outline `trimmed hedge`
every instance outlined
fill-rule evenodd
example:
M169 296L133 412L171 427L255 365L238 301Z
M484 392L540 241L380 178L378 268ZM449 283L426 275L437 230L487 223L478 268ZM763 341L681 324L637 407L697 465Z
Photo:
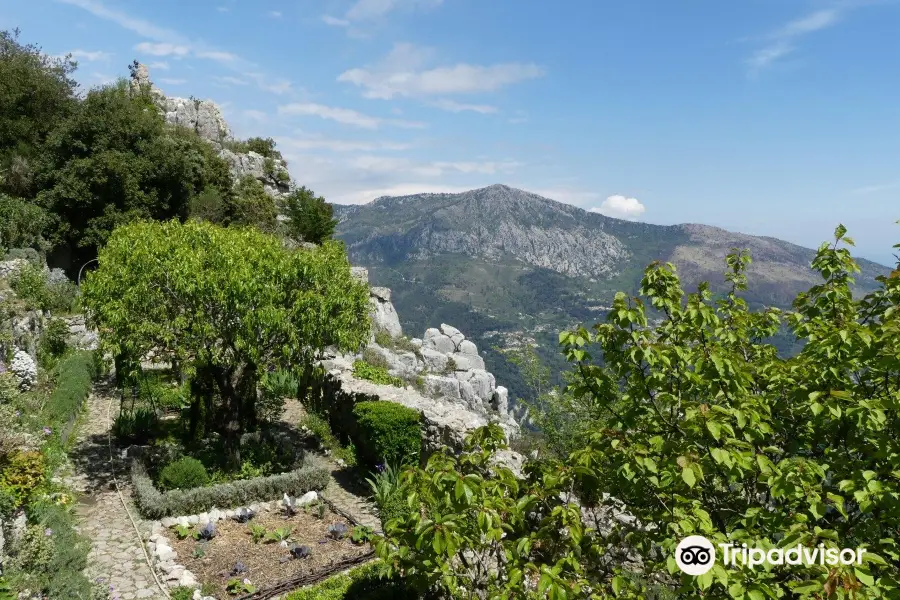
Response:
M319 583L291 592L285 596L285 600L417 600L422 597L410 589L400 579L390 580L379 577L379 563L374 561L327 579Z
M325 488L330 478L330 470L320 462L307 459L311 463L290 472L275 475L182 490L173 490L162 492L156 488L143 463L139 460L132 461L132 480L136 505L144 518L157 519L169 516L181 516L201 513L214 508L227 509L254 502L276 500L286 493L293 496Z
M353 413L357 423L357 450L362 460L370 466L388 463L393 465L414 464L418 462L421 445L422 432L421 417L418 411L390 401L365 401L354 404Z

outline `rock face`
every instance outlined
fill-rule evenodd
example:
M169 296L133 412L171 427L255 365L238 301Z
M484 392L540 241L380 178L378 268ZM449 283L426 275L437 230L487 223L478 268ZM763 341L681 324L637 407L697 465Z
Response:
M393 337L397 337L403 334L398 314L391 301L391 293L390 289L382 287L374 287L370 289L370 316L372 320L373 327L373 331L385 331Z
M37 366L33 358L26 352L22 350L16 350L8 369L18 378L20 389L24 391L30 390L37 381Z
M169 97L152 83L148 68L142 64L138 64L132 71L131 90L136 91L142 89L148 90L168 123L193 129L198 135L208 141L218 150L220 157L227 162L236 182L248 174L262 182L268 194L277 197L291 190L286 161L273 158L269 163L266 158L255 152L240 153L230 150L227 146L233 139L232 132L218 105L211 101L192 98Z

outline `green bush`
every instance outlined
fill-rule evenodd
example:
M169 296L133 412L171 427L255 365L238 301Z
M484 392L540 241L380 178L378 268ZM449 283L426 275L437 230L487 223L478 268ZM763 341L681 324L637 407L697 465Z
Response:
M400 579L389 579L381 576L381 566L379 562L375 561L336 575L314 585L294 591L285 596L284 600L418 600L420 596L407 588Z
M51 394L44 408L44 421L55 430L61 425L68 423L80 410L91 389L93 380L96 375L96 365L93 351L78 351L64 358L56 367L55 379L58 383Z
M28 507L27 512L30 525L22 542L12 560L9 569L4 568L4 573L17 589L41 590L48 598L56 599L91 600L92 586L82 571L86 568L89 543L75 531L75 516L65 508L50 503L40 502Z
M314 490L323 490L330 480L330 469L317 461L313 461L291 472L263 477L183 490L173 490L162 492L155 487L144 466L139 460L132 462L132 481L134 488L135 502L143 517L151 519L199 513L217 507L222 509L240 506L248 503L278 499L286 493L295 496Z
M11 402L19 396L20 392L18 378L12 373L8 371L0 372L0 404L6 404Z
M362 360L356 360L353 366L353 374L356 378L368 380L381 385L391 385L397 387L404 387L404 380L399 377L391 376L385 368L380 366L376 366Z
M44 309L56 313L66 314L75 312L77 307L78 289L75 283L71 281L66 280L64 281L54 281L46 284L46 288L45 295L46 299Z
M47 324L40 339L38 350L38 358L40 363L46 368L55 366L57 360L63 356L68 348L68 344L69 328L67 323L61 319L53 318Z
M160 486L165 490L182 489L187 489L204 486L209 482L209 475L203 464L197 459L190 457L183 457L170 463L163 468L160 473L159 480Z
M323 447L331 451L336 458L344 460L348 466L355 466L357 462L357 455L355 446L351 443L343 447L332 431L326 419L314 413L310 413L302 419L299 426L308 428L319 441Z
M115 438L122 443L145 444L157 436L160 428L159 419L155 410L148 408L138 408L131 411L121 411L116 417L112 426L112 433Z
M370 466L388 463L401 465L417 463L421 446L422 429L420 412L390 401L367 401L358 403L354 406L353 413L357 421L357 434L356 445L361 459Z
M42 261L38 252L33 248L11 248L4 257L3 261L8 261L18 259L25 259L32 265L39 268L42 264ZM6 243L6 238L2 238L2 242Z
M378 467L372 478L366 479L371 491L371 495L376 507L379 519L383 529L387 523L393 519L404 517L409 510L405 496L400 491L400 476L403 470L388 463Z
M48 302L49 298L47 290L46 277L42 269L39 267L29 263L18 270L14 276L10 279L10 286L20 299L24 301L29 310L39 309L44 310Z

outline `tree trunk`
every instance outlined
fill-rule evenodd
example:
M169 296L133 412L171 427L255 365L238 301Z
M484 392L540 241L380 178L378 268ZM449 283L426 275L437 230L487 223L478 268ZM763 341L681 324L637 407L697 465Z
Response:
M257 387L257 370L254 364L244 364L230 369L219 369L216 379L222 396L224 412L224 429L223 434L228 467L235 470L240 469L241 464L240 443L241 435L255 425L255 411Z

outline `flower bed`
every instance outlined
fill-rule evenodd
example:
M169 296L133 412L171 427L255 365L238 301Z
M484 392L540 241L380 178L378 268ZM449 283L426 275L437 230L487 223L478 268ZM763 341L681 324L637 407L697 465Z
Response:
M310 457L302 467L286 473L182 490L173 490L162 492L156 488L140 459L132 461L132 481L136 505L144 518L157 519L170 516L201 513L215 507L221 509L232 508L259 501L273 500L287 494L297 497L309 491L325 489L331 475L328 467L320 461Z
M282 502L270 502L231 511L165 520L170 526L151 538L160 569L172 585L202 586L205 594L211 593L219 598L243 596L256 591L267 597L266 591L285 586L298 579L316 580L331 572L336 565L368 560L372 554L368 541L370 531L356 527L352 519L341 514L328 503L314 500L307 505L288 512Z

